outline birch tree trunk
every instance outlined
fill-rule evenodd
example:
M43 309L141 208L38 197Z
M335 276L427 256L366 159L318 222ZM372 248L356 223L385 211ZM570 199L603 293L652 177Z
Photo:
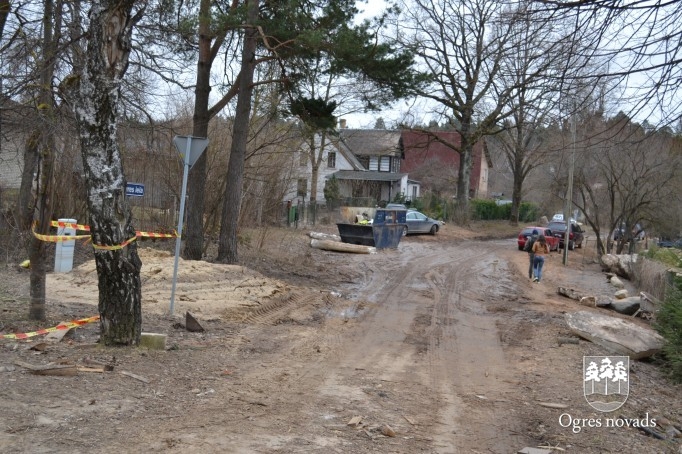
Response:
M80 79L78 101L74 107L78 121L82 156L87 185L89 218L98 277L101 342L105 345L138 345L141 329L141 283L140 276L141 262L138 256L130 206L125 197L126 179L123 170L121 153L117 141L117 126L121 81L127 69L131 43L132 28L141 16L143 9L133 16L133 6L144 3L131 0L103 0L94 2L89 14L90 23L88 33L87 54L89 58Z

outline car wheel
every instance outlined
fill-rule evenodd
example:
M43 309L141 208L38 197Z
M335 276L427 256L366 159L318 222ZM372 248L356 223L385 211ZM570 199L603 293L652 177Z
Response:
M430 230L430 234L433 235L435 235L438 231L438 227L437 225L433 225Z
M573 241L569 241L569 250L574 250L575 246Z
M402 231L402 235L404 238L407 234L408 232L408 227L406 226L404 226Z

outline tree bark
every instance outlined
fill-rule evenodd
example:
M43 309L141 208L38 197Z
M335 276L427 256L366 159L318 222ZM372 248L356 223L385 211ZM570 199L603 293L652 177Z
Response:
M54 159L55 142L53 132L56 127L54 119L54 103L51 86L54 73L54 65L58 36L58 31L61 26L61 8L55 13L54 0L45 0L42 23L43 27L42 46L39 89L36 95L36 111L34 128L25 145L24 162L17 213L20 218L19 226L26 235L26 243L29 259L31 264L29 318L33 320L45 320L46 316L45 302L47 261L49 244L31 234L33 229L40 233L48 233L52 216Z
M199 16L199 50L195 94L195 104L193 118L193 136L204 138L208 136L209 112L209 103L211 67L214 59L211 48L212 39L210 12L211 0L201 0ZM188 188L187 218L183 235L185 243L183 251L183 258L189 260L198 260L202 259L204 218L206 167L206 151L199 158L190 171L188 179Z
M7 17L9 14L11 7L9 0L0 0L0 38L2 38Z
M104 0L94 2L89 14L88 52L89 58L85 69L80 78L79 99L75 107L78 122L82 156L87 185L89 218L98 277L101 342L105 345L138 345L141 329L141 284L140 275L141 263L137 251L131 210L125 195L126 178L123 171L122 158L117 141L117 126L121 80L127 69L131 43L132 28L140 17L142 10L133 17L132 10L136 2L132 0Z
M467 116L465 121L462 122L462 126L460 130L461 143L460 152L460 159L458 172L457 191L457 205L455 209L455 221L461 225L467 225L470 219L469 208L469 192L471 176L471 170L473 163L472 155L474 142L470 136L470 120L471 116Z
M233 264L238 263L237 237L239 216L241 204L243 177L251 110L251 101L253 89L253 79L258 32L255 26L246 26L239 83L239 89L233 135L227 174L227 181L223 205L221 226L219 240L218 261ZM259 0L249 0L248 5L247 24L257 24Z

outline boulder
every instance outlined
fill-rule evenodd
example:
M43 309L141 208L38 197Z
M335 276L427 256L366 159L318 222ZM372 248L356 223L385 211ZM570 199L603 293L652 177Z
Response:
M579 336L601 346L614 353L628 356L632 359L640 359L652 356L661 350L665 342L664 338L652 329L627 320L612 316L585 311L580 311L572 313L566 313L565 318L570 329Z
M597 297L593 296L585 296L581 298L580 297L579 303L582 305L590 307L596 307Z
M631 255L623 254L619 255L611 254L605 254L600 257L600 262L602 269L602 271L614 273L618 276L631 280L634 275L633 269L633 265L637 258L637 255Z
M625 289L621 289L621 290L616 291L614 295L616 299L624 299L628 297L628 291Z
M609 307L619 313L627 315L634 315L640 308L640 297L630 297L622 299L615 301L613 301Z
M595 305L597 307L607 307L611 305L612 300L610 297L601 295L596 298Z
M610 278L610 283L615 287L619 289L623 289L625 286L625 284L616 276L614 276Z

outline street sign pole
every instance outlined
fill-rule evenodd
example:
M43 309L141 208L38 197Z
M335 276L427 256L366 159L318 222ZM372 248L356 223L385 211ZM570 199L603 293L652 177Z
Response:
M174 309L174 300L176 287L178 268L180 250L185 207L186 190L189 168L189 162L191 150L191 136L187 141L187 147L185 153L185 157L183 165L183 176L180 205L175 252L173 277L170 304L170 314L173 315Z
M174 266L170 303L170 314L173 315L174 309L174 301L176 286L180 251L183 232L183 224L185 208L186 191L188 175L190 168L198 159L208 145L208 139L188 136L176 136L173 141L180 154L183 158L183 177L178 222ZM183 152L182 145L186 140L186 145ZM194 145L192 141L194 138Z

